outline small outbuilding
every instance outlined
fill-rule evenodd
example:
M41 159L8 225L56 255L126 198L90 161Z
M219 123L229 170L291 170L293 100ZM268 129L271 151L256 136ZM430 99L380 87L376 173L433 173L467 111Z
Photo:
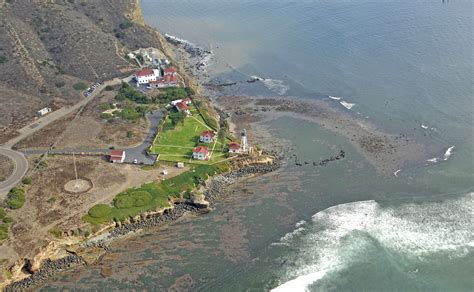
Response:
M110 154L110 162L115 163L123 163L125 159L125 151L119 150L112 150Z
M46 107L42 109L38 111L37 110L37 115L39 116L43 116L51 112L52 110L51 108L47 107Z
M231 144L230 142L228 146L229 152L230 153L240 153L240 148L241 148L239 143L235 142L231 142Z

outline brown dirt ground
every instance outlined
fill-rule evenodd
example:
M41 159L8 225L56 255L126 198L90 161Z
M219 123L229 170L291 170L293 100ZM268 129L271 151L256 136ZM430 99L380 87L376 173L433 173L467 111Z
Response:
M49 232L54 228L65 232L79 229L86 230L90 229L89 225L80 220L93 205L100 203L110 203L116 194L128 188L139 186L147 182L162 179L161 171L166 168L169 172L167 178L177 175L188 169L173 168L165 165L146 170L136 166L121 164L111 164L102 157L76 157L78 176L92 181L93 187L90 191L82 194L69 194L64 191L64 184L75 177L72 158L68 156L47 157L47 168L32 173L33 185L25 186L27 199L25 205L20 210L9 210L8 215L13 218L13 224L10 231L10 239L0 242L0 260L7 259L10 264L21 258L31 258L38 253L41 247L46 246L49 241L54 240L53 235ZM35 161L36 157L30 157L31 162Z
M14 167L13 161L7 157L2 155L0 155L0 181L2 181L12 174Z
M148 131L148 121L144 119L134 122L126 121L118 118L108 122L100 118L101 110L97 107L103 103L120 103L114 100L118 91L105 91L86 106L80 114L75 113L67 116L62 119L55 122L16 144L14 148L23 149L43 149L48 147L55 142L56 149L88 149L116 147L132 147L141 143L144 139ZM130 138L127 137L127 131L132 131L135 135Z

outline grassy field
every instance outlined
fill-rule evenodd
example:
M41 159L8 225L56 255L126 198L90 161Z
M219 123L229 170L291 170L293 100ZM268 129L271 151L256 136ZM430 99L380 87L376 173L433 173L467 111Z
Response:
M100 204L96 205L89 210L88 214L83 217L84 221L97 225L107 222L116 221L122 221L131 216L136 216L142 212L167 207L169 206L168 198L179 197L189 198L189 192L195 188L199 184L204 181L209 177L227 170L227 163L215 165L196 165L190 170L180 175L160 182L156 182L145 184L138 188L132 188L118 194L114 199L112 205L104 204Z
M201 132L211 129L197 112L196 109L191 106L191 110L192 116L190 116L185 119L183 124L179 124L174 127L172 126L171 119L166 119L163 125L163 131L160 133L152 147L152 152L156 154L160 154L160 160L166 161L195 163L198 164L211 164L216 163L225 159L224 154L221 150L222 149L221 144L217 142L210 144L205 144L199 143L199 136ZM191 159L193 148L199 145L208 146L211 154L211 159L208 161L199 161Z

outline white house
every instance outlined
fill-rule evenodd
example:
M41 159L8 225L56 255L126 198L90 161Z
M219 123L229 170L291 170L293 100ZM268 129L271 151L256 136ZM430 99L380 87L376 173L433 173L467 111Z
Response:
M184 102L180 102L176 104L175 107L178 112L184 111L187 115L191 115L190 109L188 105Z
M193 149L193 153L192 158L196 160L209 160L208 146L198 146Z
M115 163L123 163L125 159L125 151L119 150L112 150L110 154L110 162Z
M48 107L44 107L46 108L40 109L38 112L37 110L37 114L40 116L43 116L51 112L52 110L52 109Z
M184 99L180 99L172 101L171 100L171 105L173 106L177 106L175 105L182 102L185 103L187 105L191 104L192 102L190 98L186 98Z
M215 133L209 130L202 132L200 135L199 141L203 143L212 143L215 135Z
M159 79L161 74L159 69L153 69L148 68L135 72L134 77L137 83L137 87L141 84L147 84L151 82L151 81L155 81Z
M229 142L228 150L229 148L229 153L239 153L241 152L240 149L241 148L239 143L235 142L231 142L230 144Z

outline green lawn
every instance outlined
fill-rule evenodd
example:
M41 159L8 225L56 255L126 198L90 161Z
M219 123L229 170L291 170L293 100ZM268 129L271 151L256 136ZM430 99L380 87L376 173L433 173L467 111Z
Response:
M222 153L220 143L215 144L205 144L199 143L199 136L201 132L211 129L197 112L195 108L191 106L191 110L192 116L190 116L185 119L183 124L179 124L172 128L171 119L167 118L164 123L162 132L160 133L151 149L153 153L160 154L160 160L164 161L183 162L189 162L199 164L214 164L224 159L224 153ZM198 145L208 146L210 152L214 147L210 161L199 161L191 159L193 148Z
M193 190L197 185L209 177L227 170L228 165L224 163L215 165L200 165L194 166L191 170L169 179L160 182L156 182L145 184L138 188L132 188L118 194L114 199L112 205L104 204L100 204L96 205L89 210L88 214L83 217L83 220L96 225L116 220L121 221L131 216L135 216L145 211L154 210L169 206L168 198L173 197L180 197L189 198L188 192Z

